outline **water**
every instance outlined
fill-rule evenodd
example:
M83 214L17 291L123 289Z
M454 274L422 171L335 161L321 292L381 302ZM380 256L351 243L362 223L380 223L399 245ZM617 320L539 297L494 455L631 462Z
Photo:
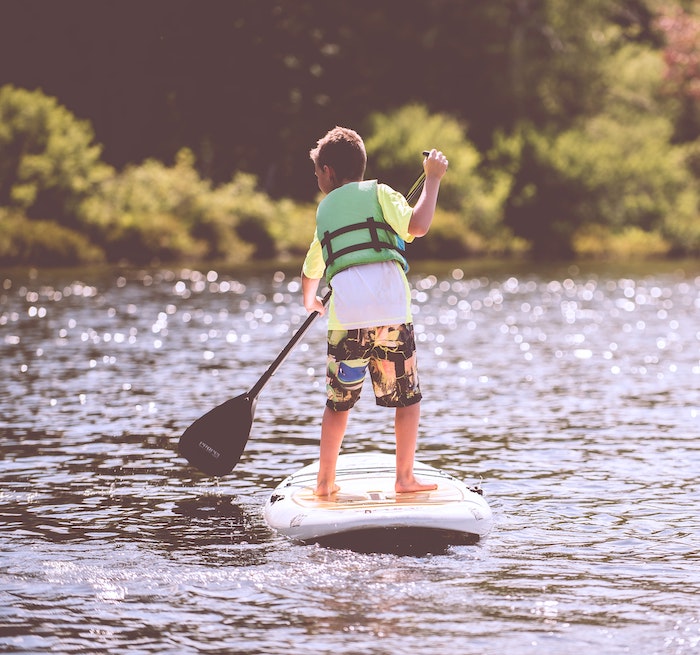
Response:
M411 272L424 400L419 458L469 482L481 482L496 517L493 532L479 543L425 556L375 555L292 544L268 530L260 514L270 490L286 475L314 459L323 402L324 324L318 320L262 392L248 449L233 474L217 482L195 473L174 453L179 435L192 420L218 403L253 386L304 318L297 276L279 270L246 275L202 270L0 272L0 444L0 651L11 653L312 653L555 654L584 653L687 654L700 652L700 485L700 263L653 264L643 267L534 267L471 263ZM373 406L369 386L351 419L345 452L392 451L391 414Z

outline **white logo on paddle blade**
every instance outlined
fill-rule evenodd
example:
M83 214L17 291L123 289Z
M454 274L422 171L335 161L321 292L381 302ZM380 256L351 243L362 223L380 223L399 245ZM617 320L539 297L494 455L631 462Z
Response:
M220 452L216 450L208 444L200 440L198 446L205 451L211 456L217 460L220 456Z

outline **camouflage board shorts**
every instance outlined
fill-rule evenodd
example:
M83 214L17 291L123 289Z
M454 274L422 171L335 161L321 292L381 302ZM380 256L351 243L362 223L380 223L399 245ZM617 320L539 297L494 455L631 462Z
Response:
M405 407L421 401L417 370L415 341L412 323L399 325L345 330L330 330L328 334L327 391L327 407L337 411L349 410L359 399L366 373L369 368L377 405L388 407Z

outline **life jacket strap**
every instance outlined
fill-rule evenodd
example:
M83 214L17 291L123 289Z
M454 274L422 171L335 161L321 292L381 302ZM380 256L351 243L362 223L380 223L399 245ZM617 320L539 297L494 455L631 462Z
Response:
M379 251L386 248L402 252L395 244L388 240L381 239L379 235L379 230L391 234L396 234L392 227L386 223L377 221L371 216L361 222L346 225L331 232L325 231L320 243L326 254L325 260L326 266L330 266L340 257L352 252L363 250L373 249ZM344 234L361 229L369 230L370 238L367 242L347 246L336 251L332 249L332 240Z

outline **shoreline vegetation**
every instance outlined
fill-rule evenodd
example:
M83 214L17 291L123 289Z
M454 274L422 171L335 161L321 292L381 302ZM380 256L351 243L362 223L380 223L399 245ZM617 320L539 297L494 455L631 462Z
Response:
M365 132L369 160L368 177L376 177L396 188L404 188L420 169L423 144L437 144L450 158L450 170L444 182L430 237L409 246L411 259L507 258L615 260L619 259L697 257L700 253L700 142L675 143L673 120L621 92L620 84L639 89L638 74L618 75L629 68L647 77L654 70L661 85L660 62L647 52L628 51L616 65L618 93L605 110L555 135L524 123L507 133L497 133L490 148L482 152L470 141L460 121L446 114L431 114L424 105L411 104L390 113L369 115ZM312 237L315 203L270 196L260 189L258 178L248 172L236 172L230 181L219 185L200 175L193 151L182 147L171 164L152 159L117 170L103 161L91 124L76 117L54 97L9 85L0 90L0 265L67 266L98 263L144 265L213 260L240 263L302 257ZM639 66L638 58L647 57L646 66Z

